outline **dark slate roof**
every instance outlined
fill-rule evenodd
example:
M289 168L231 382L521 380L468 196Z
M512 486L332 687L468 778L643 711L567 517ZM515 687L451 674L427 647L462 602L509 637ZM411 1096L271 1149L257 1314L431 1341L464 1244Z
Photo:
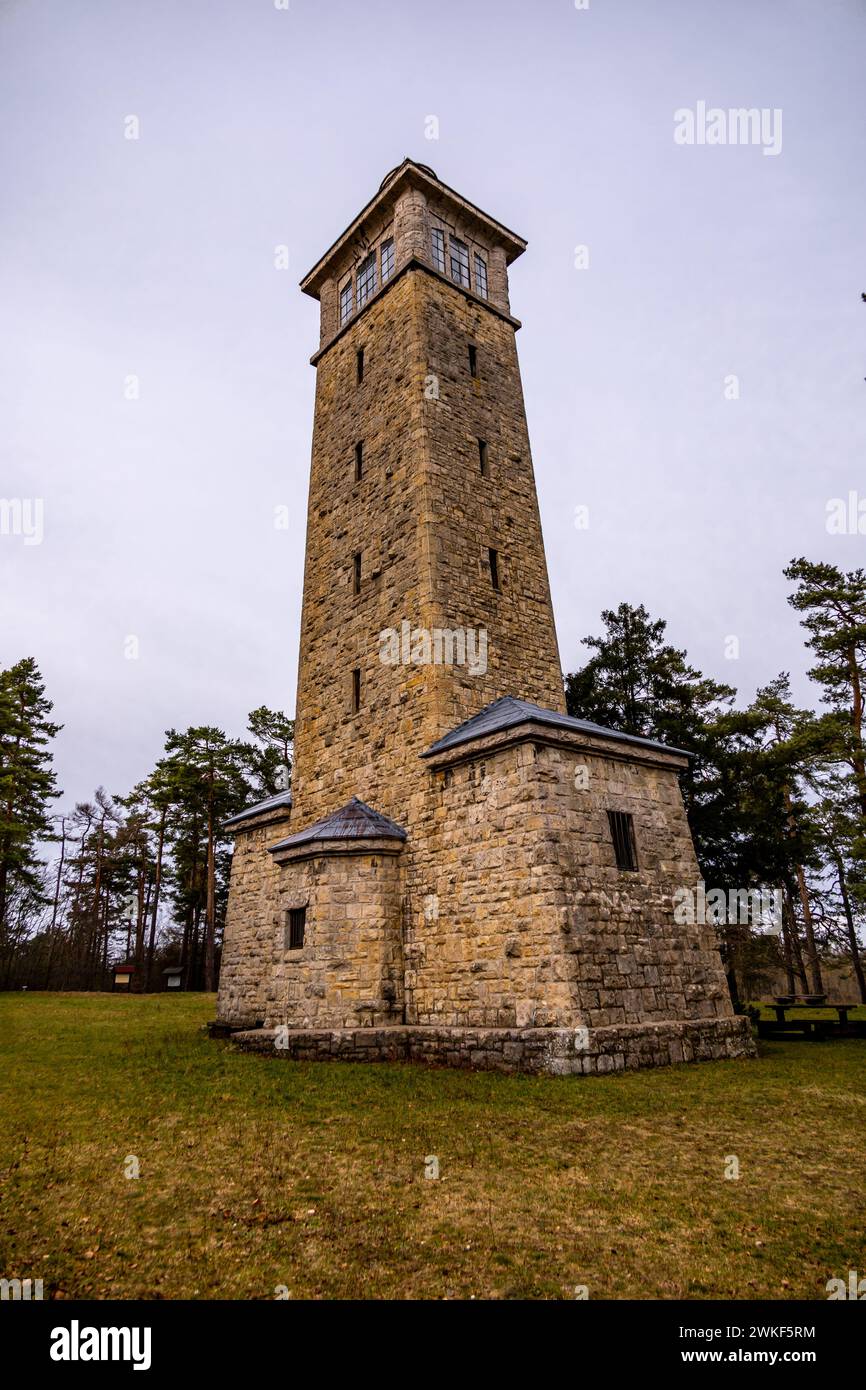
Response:
M286 790L271 796L245 809L223 822L223 827L230 827L245 820L283 806L291 808L292 804L292 795L290 791Z
M402 827L353 796L347 804L329 816L269 848L271 853L316 841L328 841L336 839L375 839L388 838L406 840L406 832Z
M590 721L559 713L511 696L503 696L441 738L421 755L426 758L484 736L531 722L665 751L690 756L685 750L674 748L659 741L618 732Z

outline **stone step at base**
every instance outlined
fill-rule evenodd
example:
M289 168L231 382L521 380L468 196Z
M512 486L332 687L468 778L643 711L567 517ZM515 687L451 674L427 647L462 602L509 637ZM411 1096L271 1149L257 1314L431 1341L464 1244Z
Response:
M289 1060L412 1062L471 1069L558 1075L600 1074L690 1062L756 1057L756 1051L749 1020L739 1015L725 1018L677 1020L589 1029L541 1028L513 1029L415 1026L409 1025L336 1030L280 1028L263 1028L231 1033L231 1045L242 1050Z

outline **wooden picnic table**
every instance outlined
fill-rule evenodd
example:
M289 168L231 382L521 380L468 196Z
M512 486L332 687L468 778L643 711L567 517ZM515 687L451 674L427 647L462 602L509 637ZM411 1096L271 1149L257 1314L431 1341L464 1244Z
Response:
M784 1004L774 1004L770 1006L774 1009L778 1022L783 1025L786 1021L786 1012L792 1010L805 1010L815 1013L823 1009L832 1009L837 1011L839 1023L844 1026L847 1022L848 1014L856 1005L848 1003L844 1004L826 1002L820 1005L809 1005L802 1003ZM830 1020L803 1019L802 1022L829 1022Z
M766 1037L783 1037L798 1033L809 1039L819 1040L848 1033L848 1014L858 1006L850 1003L825 1002L819 1005L795 1002L783 1004L774 1003L768 1006L775 1012L775 1020L761 1020L758 1024L758 1035ZM837 1012L837 1019L818 1017L823 1009ZM861 1025L851 1024L854 1032L861 1033ZM798 1017L786 1017L796 1011Z

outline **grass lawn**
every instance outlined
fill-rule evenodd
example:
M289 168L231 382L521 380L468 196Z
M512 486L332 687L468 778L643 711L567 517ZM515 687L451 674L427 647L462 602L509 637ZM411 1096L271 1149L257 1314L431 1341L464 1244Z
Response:
M587 1285L590 1298L826 1298L826 1280L866 1266L862 1214L866 1175L866 1040L762 1043L760 1062L734 1061L596 1078L524 1078L389 1065L309 1064L237 1054L201 1031L214 1012L213 996L0 995L0 1276L44 1278L45 1296L96 1298L273 1298L280 1284L295 1298L573 1298L576 1285ZM439 1180L424 1178L428 1154L439 1157ZM739 1159L739 1180L724 1178L729 1154ZM125 1177L126 1156L138 1158L140 1178Z

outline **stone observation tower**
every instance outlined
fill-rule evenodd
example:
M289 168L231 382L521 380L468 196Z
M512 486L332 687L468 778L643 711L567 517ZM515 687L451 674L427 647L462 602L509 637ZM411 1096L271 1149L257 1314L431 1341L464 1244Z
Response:
M216 1024L244 1046L292 1057L411 1058L508 1069L585 1072L751 1053L747 1021L734 1017L712 927L674 923L673 894L699 877L677 779L687 754L566 715L563 687L509 298L508 267L525 249L524 240L441 182L431 169L407 159L384 179L379 190L301 282L321 307L299 668L294 787L231 818L236 836Z

